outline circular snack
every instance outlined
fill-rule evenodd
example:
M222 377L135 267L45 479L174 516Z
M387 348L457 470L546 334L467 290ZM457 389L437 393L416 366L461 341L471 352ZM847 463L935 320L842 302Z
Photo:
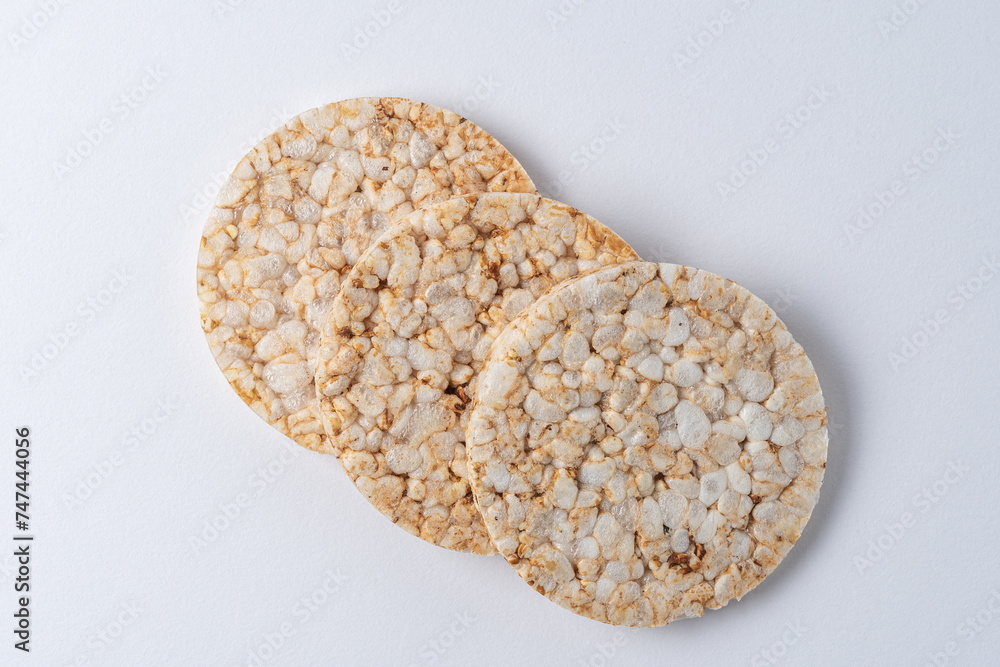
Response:
M242 159L219 194L204 229L198 261L198 287L203 327L215 360L236 392L259 416L306 448L334 454L319 417L313 380L320 332L343 276L380 233L413 210L461 194L488 191L535 192L535 188L518 162L490 135L460 115L429 105L400 98L363 98L338 102L302 113L267 138Z
M630 262L600 270L561 285L526 309L497 339L481 372L468 426L468 465L475 497L493 542L526 582L558 604L582 616L615 625L656 626L722 606L752 589L778 565L799 537L818 497L827 451L825 407L813 365L766 303L736 284L706 271L676 265Z
M622 239L589 216L566 205L531 194L484 194L464 196L415 212L389 231L359 260L343 284L323 331L316 382L324 421L333 444L342 450L341 463L358 488L375 507L405 530L441 547L482 554L495 553L473 500L466 476L464 436L465 406L475 391L475 377L497 335L514 316L558 283L599 267L638 257Z

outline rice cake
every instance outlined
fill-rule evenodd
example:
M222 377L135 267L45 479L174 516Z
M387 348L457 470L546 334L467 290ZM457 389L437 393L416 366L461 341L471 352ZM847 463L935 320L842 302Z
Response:
M307 449L335 454L321 426L313 380L321 328L344 275L379 235L418 206L430 205L455 195L488 191L535 192L534 185L520 165L499 142L467 119L444 109L400 98L360 98L334 103L302 113L257 145L237 166L219 194L204 229L198 261L198 285L202 322L214 359L235 391L260 417Z
M818 498L827 454L826 414L820 387L811 362L770 307L739 285L708 272L678 265L635 262L609 267L565 283L527 308L497 339L480 375L468 426L468 466L474 494L494 544L526 582L558 604L583 616L614 625L657 626L723 606L751 590L780 563L799 537Z
M593 218L566 205L534 195L493 193L464 196L414 212L382 237L355 265L335 301L322 335L316 381L323 418L333 445L342 450L341 463L362 494L380 511L405 530L441 547L481 554L494 552L467 484L464 441L465 405L475 391L475 376L497 335L512 318L558 283L609 264L638 258L624 241Z

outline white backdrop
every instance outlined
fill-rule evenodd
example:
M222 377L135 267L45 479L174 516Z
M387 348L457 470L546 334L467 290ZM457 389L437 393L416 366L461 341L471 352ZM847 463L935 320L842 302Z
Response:
M1000 644L997 392L1000 257L997 3L894 0L796 4L771 0L617 4L578 0L480 4L400 0L352 3L239 0L131 3L5 0L0 21L2 347L0 502L0 663L14 665L438 665L871 664L993 664ZM800 542L776 573L739 603L665 628L625 631L576 617L531 591L502 560L449 553L408 536L375 513L332 459L298 449L245 408L215 366L199 326L194 276L201 227L218 183L242 154L289 116L330 101L368 95L401 95L461 111L496 136L516 155L543 192L579 207L614 228L646 258L700 266L738 281L772 304L810 355L821 378L832 423L828 470L819 505ZM14 429L31 427L32 653L14 651Z

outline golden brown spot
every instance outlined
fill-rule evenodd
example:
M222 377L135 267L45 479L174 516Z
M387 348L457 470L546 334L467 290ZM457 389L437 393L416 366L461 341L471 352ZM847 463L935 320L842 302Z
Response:
M500 262L490 262L487 268L486 274L491 278L495 280L499 280Z

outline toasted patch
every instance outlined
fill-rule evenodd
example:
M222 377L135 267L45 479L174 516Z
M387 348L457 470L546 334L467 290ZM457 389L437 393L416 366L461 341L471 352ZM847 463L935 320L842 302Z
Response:
M574 613L614 625L656 626L722 606L752 589L778 565L799 537L817 501L827 454L826 412L819 384L810 361L772 310L747 290L714 274L678 265L631 262L605 268L562 284L521 313L496 340L479 376L467 431L468 468L475 497L495 546L533 588Z
M494 191L535 192L534 186L518 162L490 134L453 112L401 98L364 98L339 102L304 112L257 145L238 165L220 192L204 229L198 261L198 289L203 327L216 362L240 397L262 418L306 448L329 453L335 452L321 426L313 379L321 327L350 267L380 234L417 207L433 204L458 194Z
M563 204L534 195L500 193L463 196L414 212L388 232L357 262L336 299L323 331L316 381L323 416L332 444L341 450L343 466L367 499L399 526L432 543L455 550L490 554L493 550L468 486L464 439L467 403L476 393L476 376L495 338L512 318L559 283L603 266L637 258L635 254L619 237L589 216Z

